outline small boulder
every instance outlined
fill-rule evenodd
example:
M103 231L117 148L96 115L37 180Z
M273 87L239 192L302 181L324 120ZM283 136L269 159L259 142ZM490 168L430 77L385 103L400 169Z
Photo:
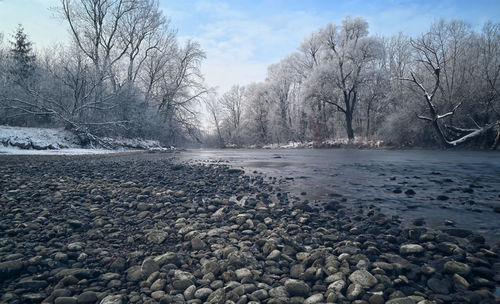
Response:
M285 281L285 287L287 292L292 296L300 296L305 297L309 296L310 292L310 288L309 285L304 282L304 281L292 279L289 279Z
M447 273L454 274L458 274L462 276L466 276L467 275L471 272L471 268L469 265L452 260L448 261L444 264L444 272Z
M364 287L370 288L376 284L377 284L378 280L369 272L367 270L361 269L362 270L357 270L352 273L349 277L349 280L353 283L358 284Z
M400 254L405 255L415 255L420 254L424 252L424 248L420 245L416 244L405 244L400 246Z

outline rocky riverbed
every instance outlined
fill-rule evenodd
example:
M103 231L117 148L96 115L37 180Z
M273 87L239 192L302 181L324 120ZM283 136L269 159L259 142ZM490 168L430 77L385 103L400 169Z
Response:
M5 303L196 303L420 303L496 303L500 278L499 248L497 244L487 244L483 237L464 229L450 228L444 231L429 230L424 227L406 228L398 217L385 215L375 205L351 209L334 202L325 202L325 210L316 209L282 191L279 180L245 175L243 171L222 165L182 164L170 161L170 155L138 154L102 156L0 156L0 290Z

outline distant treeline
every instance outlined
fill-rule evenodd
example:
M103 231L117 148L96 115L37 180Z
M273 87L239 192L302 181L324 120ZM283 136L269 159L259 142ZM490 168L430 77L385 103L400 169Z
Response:
M158 139L167 144L181 144L187 141L196 141L221 146L260 146L273 143L323 141L340 138L378 140L397 146L438 146L451 147L462 144L479 147L493 147L500 139L499 123L500 119L500 24L488 22L477 32L461 20L441 21L431 25L428 31L413 38L402 34L391 37L369 36L368 24L364 19L347 17L338 25L329 24L309 35L295 52L268 68L268 76L264 82L238 86L218 96L203 83L200 67L205 55L199 44L193 41L179 42L175 30L159 8L158 0L74 1L62 0L57 12L68 24L72 39L70 44L55 46L42 52L35 52L32 43L20 25L11 37L0 37L0 124L27 126L65 127L90 140L99 141L99 136L112 135ZM212 132L202 132L200 128L200 113L196 111L201 103L205 104L214 127Z
M401 146L436 146L451 147L463 144L478 147L492 147L499 139L498 125L500 118L500 24L487 22L478 33L461 20L443 21L433 24L427 32L412 38L401 33L392 37L369 36L368 24L364 19L346 17L340 25L329 24L308 36L296 51L277 63L269 66L267 79L261 83L251 84L245 87L236 86L220 97L212 96L208 107L215 127L212 143L221 146L261 145L273 143L303 142L312 141L320 142L337 138L382 140L388 145Z

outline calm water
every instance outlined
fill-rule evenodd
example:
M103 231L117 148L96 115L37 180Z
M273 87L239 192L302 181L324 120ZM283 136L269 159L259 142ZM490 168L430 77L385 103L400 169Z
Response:
M289 178L281 188L295 196L318 202L345 199L344 204L357 205L378 205L386 214L397 215L410 221L419 218L424 218L428 226L437 228L442 227L447 219L455 222L456 227L469 229L480 233L493 241L500 241L500 213L495 213L493 207L500 207L500 153L494 152L419 150L405 151L364 150L191 150L181 154L181 160L192 161L223 162L235 167L240 167L249 172L257 171L273 177ZM409 189L415 191L414 195L404 194Z

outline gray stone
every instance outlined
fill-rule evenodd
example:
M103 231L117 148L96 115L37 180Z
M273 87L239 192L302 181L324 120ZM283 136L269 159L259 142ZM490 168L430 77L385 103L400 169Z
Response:
M447 286L440 280L435 278L432 278L427 281L427 285L430 289L436 293L441 294L449 294L449 290Z
M209 261L204 264L203 264L201 268L201 272L204 274L213 273L211 274L217 275L220 271L219 263L215 261Z
M54 302L54 304L77 304L77 299L73 297L57 297Z
M83 249L84 243L80 242L74 242L67 245L67 249L70 251L76 252L77 251L81 251Z
M369 297L369 303L372 304L384 304L385 302L384 297L380 294L374 294Z
M224 304L226 300L226 294L224 289L223 288L219 288L210 294L206 302L212 304Z
M323 294L317 293L319 294L315 294L307 298L304 302L304 304L313 304L322 303L324 302L324 298Z
M148 258L144 260L141 266L141 273L143 278L147 278L153 273L159 270L159 266L157 262L155 262L153 258Z
M196 286L195 285L191 285L185 289L183 294L185 299L186 300L188 301L194 299L194 294L196 290Z
M181 290L183 291L194 283L194 276L191 274L187 272L179 270L175 270L174 273L174 279L172 283L173 287L177 290Z
M97 302L98 298L96 293L92 291L85 291L77 297L77 300L78 304L92 304Z
M123 296L121 295L109 295L107 296L101 300L100 304L122 304L123 302Z
M208 288L204 287L206 288L201 288L195 291L194 296L195 298L203 300L207 299L209 296L213 291L212 289Z
M164 231L159 230L155 230L150 232L147 234L147 240L152 243L156 244L160 244L163 243L168 236L168 233Z
M271 251L271 252L267 257L268 260L275 260L279 259L280 255L281 257L281 253L280 251L275 249L276 250Z
M406 245L401 245L400 249L400 253L403 255L409 255L414 254L414 255L423 253L424 252L424 248L420 245L416 244L404 244Z
M173 252L168 252L164 254L156 257L153 259L159 264L157 265L162 266L166 264L174 264L179 266L181 262L180 263L180 258L178 254Z
M225 207L221 207L223 208L218 209L216 212L211 215L211 219L217 221L221 219L225 216Z
M12 261L8 261L0 263L0 280L8 279L9 278L13 277L22 271L22 270L24 266L22 260L10 260Z
M345 288L346 284L347 283L343 280L337 280L329 285L328 288L329 290L333 290L339 293L340 292Z
M303 265L301 264L294 264L290 269L290 277L293 278L297 279L300 278L301 274L304 273L305 269Z
M150 288L151 291L156 291L163 290L166 284L166 280L164 279L156 279L158 280L154 281Z
M354 283L348 286L346 295L348 300L352 300L351 301L356 299L360 296L363 291L363 287L360 284Z
M287 292L292 296L300 296L305 297L309 296L310 292L310 288L309 285L304 282L304 281L292 279L289 279L285 281L285 287Z
M269 295L274 298L288 298L289 296L289 295L285 287L283 286L279 286L269 290Z
M71 295L71 291L69 289L65 289L57 288L59 289L54 289L51 295L54 299L58 298L59 297L70 297Z
M386 304L415 304L415 303L411 298L407 297L401 297L403 298L398 298L392 299L387 301Z
M470 286L469 282L466 279L459 275L460 274L455 273L453 276L453 281L457 290L467 290Z
M204 242L198 237L194 237L191 241L191 245L192 249L196 251L204 249L206 246L205 242Z
M159 291L155 291L151 293L151 297L156 300L160 300L161 298L165 296L165 291L161 290L157 290Z
M68 255L62 252L57 252L54 257L54 260L62 262L66 262L68 259Z
M93 277L94 276L94 272L88 269L77 268L73 268L71 269L64 269L60 271L55 275L56 279L60 280L64 277L69 276L73 276L80 280L83 279L89 279Z
M362 269L363 270L357 270L352 273L349 277L349 280L353 283L358 284L364 287L370 288L376 284L378 282L376 278L370 273L366 270Z
M242 281L241 280L248 277L252 277L252 272L248 269L246 268L236 269L235 273L238 279L238 280Z
M127 276L126 275L127 281L134 282L138 282L142 280L142 277L141 266L133 266L126 270Z
M23 279L19 282L16 285L20 288L21 288L32 291L41 289L46 287L49 284L45 281L37 280L33 280L30 278L26 279Z
M447 261L444 265L444 271L445 273L456 274L463 276L464 276L468 275L471 271L471 267L466 264L451 260L452 261Z
M22 295L23 302L21 303L38 303L42 301L42 300L46 298L46 294L42 293L26 293Z
M268 292L264 289L261 289L254 291L251 295L256 298L260 301L262 301L268 298L269 296Z

